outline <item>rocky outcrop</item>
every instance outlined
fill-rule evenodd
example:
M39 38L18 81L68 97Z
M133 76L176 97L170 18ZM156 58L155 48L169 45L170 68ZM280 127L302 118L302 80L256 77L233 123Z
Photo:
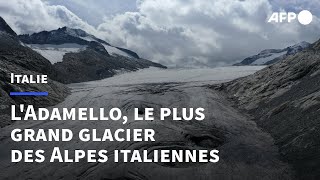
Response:
M0 32L4 32L12 36L16 36L17 35L6 22L1 16L0 18Z
M63 62L59 62L54 65L55 69L59 72L58 77L58 81L65 83L77 83L87 81L97 80L107 78L113 76L119 72L124 71L135 71L140 69L152 67L166 68L161 65L147 60L141 59L129 59L123 56L110 56L103 46L95 42L91 42L89 46L86 50L74 53L67 53L64 57Z
M79 38L87 34L84 31L80 30L74 30L70 32L69 28L63 27L65 28L60 28L56 30L50 31L43 31L29 35L28 34L20 35L19 34L19 38L23 43L30 44L57 44L70 43L74 43L84 45L89 44L86 40Z
M57 82L51 79L57 79L57 72L48 60L44 58L40 55L29 48L22 45L18 40L14 33L9 32L5 31L0 31L0 95L0 128L11 123L10 109L12 104L26 104L33 105L37 107L42 107L54 105L62 101L67 96L69 92L68 88L64 85ZM48 84L10 84L10 73L19 74L28 75L47 74L50 79L48 80ZM49 97L19 97L19 98L10 96L10 92L14 92L33 91L44 91L49 93Z
M231 98L235 100L240 108L249 112L260 126L271 134L279 148L280 153L285 160L292 164L296 171L298 177L306 179L315 179L320 176L319 165L320 167L320 140L320 64L320 40L309 48L295 55L290 55L285 59L254 74L222 85L220 88L227 92Z

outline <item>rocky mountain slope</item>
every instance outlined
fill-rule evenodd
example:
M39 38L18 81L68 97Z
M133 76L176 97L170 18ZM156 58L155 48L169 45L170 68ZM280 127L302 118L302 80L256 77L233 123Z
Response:
M282 49L269 49L261 51L259 54L251 56L247 58L246 58L239 63L235 64L235 66L252 65L269 65L281 60L285 59L287 56L296 54L297 53L302 51L310 46L310 43L304 41L302 42L289 47Z
M16 36L17 35L6 22L1 16L0 19L0 32L5 33L6 33L12 36Z
M64 83L81 82L106 78L114 75L122 71L132 71L153 66L162 68L166 68L159 64L140 58L136 53L129 50L112 46L108 43L89 34L79 29L62 28L49 32L45 31L29 35L17 35L4 20L0 17L0 90L1 95L0 98L1 102L0 109L0 127L10 123L10 104L31 104L37 106L49 106L54 105L63 100L68 95L69 91L67 87L55 81ZM44 74L48 75L50 79L48 84L10 84L10 73L31 75ZM49 97L22 97L16 98L9 95L13 91L42 91L49 92Z
M271 134L279 148L280 153L285 160L292 164L296 171L298 177L306 179L316 179L320 177L320 173L319 169L320 165L320 92L320 41L318 41L309 48L295 55L291 55L284 59L250 76L236 80L230 83L223 84L221 88L233 99L237 102L238 106L247 111L253 116L258 125Z
M54 105L63 100L69 92L68 88L62 84L52 80L53 79L57 79L57 72L48 60L43 57L29 48L22 46L15 33L7 24L4 20L0 17L0 90L0 128L11 122L10 111L11 113L11 104L20 104L18 103L32 104L36 106L47 106ZM48 84L10 84L10 73L32 75L43 74L47 74L52 79L48 80ZM27 91L44 91L49 92L50 96L46 97L22 97L16 98L9 95L12 91L16 92Z
M113 46L106 42L80 29L73 29L64 27L51 31L44 31L30 35L20 35L19 38L24 44L48 59L54 66L58 72L59 80L60 82L67 83L81 82L101 79L113 76L120 71L133 71L144 68L153 67L166 68L166 67L148 60L142 59L134 52L130 50Z

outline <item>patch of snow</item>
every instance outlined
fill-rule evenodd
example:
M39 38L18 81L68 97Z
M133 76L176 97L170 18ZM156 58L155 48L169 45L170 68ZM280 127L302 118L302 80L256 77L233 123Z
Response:
M301 47L302 48L306 48L310 46L310 43L304 41L302 42L301 42L290 47L294 49Z
M87 41L97 41L95 39L89 36L85 36L83 37L78 37L80 38Z
M107 45L102 43L102 44L108 52L110 55L116 56L118 55L127 57L132 58L133 58L132 56L125 52L120 50L115 47Z
M303 42L297 44L289 47L290 48L289 51L290 54L294 54L301 51L302 50L308 48L311 44L307 42L303 41Z
M122 68L118 70L112 70L112 72L116 74L117 75L118 75L131 72L132 71L130 71L126 69Z
M130 58L134 58L134 57L124 51L121 50L113 46L103 43L99 42L95 37L81 30L78 30L67 28L67 33L71 35L82 39L86 41L92 41L101 43L103 45L110 55L117 56L122 56Z
M85 49L88 46L72 43L68 43L59 45L49 44L32 44L26 45L29 47L40 54L47 59L53 64L57 63L58 62L62 62L63 60L64 55L67 53L75 52L79 52Z
M268 62L269 61L270 61L278 57L285 55L287 52L288 51L283 51L285 52L276 53L272 53L271 56L266 57L264 58L260 58L253 62L252 64L255 65L262 65Z
M25 47L29 47L27 45L20 41L19 40L20 45L24 46Z

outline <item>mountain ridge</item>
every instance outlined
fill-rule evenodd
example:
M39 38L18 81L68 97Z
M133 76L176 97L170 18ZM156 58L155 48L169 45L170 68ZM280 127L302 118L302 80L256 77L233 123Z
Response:
M113 46L107 42L96 37L80 29L74 29L65 27L50 31L43 31L29 35L20 35L19 38L24 44L40 54L49 60L58 72L58 80L63 83L77 83L87 81L98 80L114 76L121 71L135 71L137 70L151 67L166 68L165 66L139 57L138 54L130 50Z
M140 58L137 53L134 52L128 49L113 46L109 43L92 35L81 29L75 29L71 28L64 26L66 27L59 28L55 30L49 31L43 31L36 33L19 35L19 39L24 43L29 44L52 44L59 45L67 43L74 43L82 45L89 45L90 42L93 41L112 47L129 54L130 55L135 58L138 59Z
M14 36L18 36L17 35L6 22L0 15L0 31L7 33L10 35Z
M234 64L234 66L253 65L269 65L282 60L286 58L287 56L292 55L293 55L306 49L310 47L312 45L311 44L305 41L303 41L299 43L282 49L267 49L263 50L259 53L255 55L248 57L242 60L241 62Z

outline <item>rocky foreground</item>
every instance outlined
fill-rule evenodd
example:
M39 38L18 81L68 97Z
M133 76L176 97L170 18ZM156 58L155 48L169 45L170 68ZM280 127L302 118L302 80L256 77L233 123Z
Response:
M31 104L37 107L46 106L51 106L63 101L65 97L70 93L69 89L64 85L60 83L53 80L51 80L57 78L57 72L48 60L44 58L40 55L29 48L22 46L15 35L13 35L0 31L0 83L0 128L11 123L11 119L10 115L11 111L11 105L23 103L24 104ZM10 84L10 77L11 73L18 74L28 75L32 75L47 74L50 79L48 80L49 84ZM10 92L22 92L24 91L42 91L49 92L50 96L45 98L33 97L15 97L9 96Z

